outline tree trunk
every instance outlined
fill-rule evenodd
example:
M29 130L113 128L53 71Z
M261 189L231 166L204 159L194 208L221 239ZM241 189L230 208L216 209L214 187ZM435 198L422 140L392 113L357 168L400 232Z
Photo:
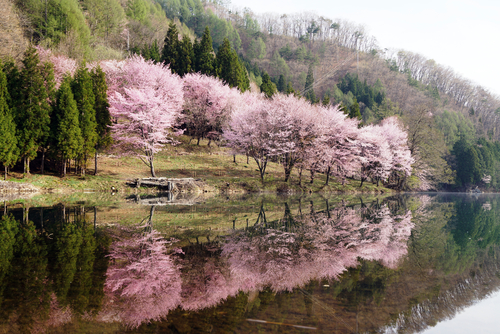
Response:
M154 166L152 158L150 161L150 169L152 177L156 177Z
M328 185L329 183L329 179L330 175L331 167L328 167L326 174L326 181L325 185Z
M42 156L41 169L41 173L42 175L44 174L44 170L45 154L45 148L43 148L42 151Z
M234 153L233 158L233 162L236 163L236 156Z
M4 169L4 181L6 181L7 175L7 167L5 164Z
M302 187L301 183L302 177L302 173L303 169L301 168L299 168L299 186Z
M95 166L94 175L97 175L97 169L98 171L97 166L98 166L97 163L97 149L96 147L95 156Z
M314 180L315 173L314 169L311 169L310 172L310 184L313 184Z
M63 161L63 177L66 177L66 169L67 161L65 158Z

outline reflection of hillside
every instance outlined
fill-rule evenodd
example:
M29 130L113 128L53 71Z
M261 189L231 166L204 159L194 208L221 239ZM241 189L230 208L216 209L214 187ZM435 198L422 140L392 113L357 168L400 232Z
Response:
M389 326L382 331L385 333L417 333L439 322L452 319L457 313L489 296L494 292L500 290L500 279L498 275L500 268L500 263L498 260L498 254L500 250L496 247L492 254L485 256L473 266L469 269L470 271L456 278L448 289L444 289L437 296L423 301L414 306L407 312L401 313L391 326Z

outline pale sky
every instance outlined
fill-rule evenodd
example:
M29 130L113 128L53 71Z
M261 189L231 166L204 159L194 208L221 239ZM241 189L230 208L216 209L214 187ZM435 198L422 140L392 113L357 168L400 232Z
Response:
M317 0L231 0L231 5L242 8L247 7L256 13L274 12L281 14L309 11L333 19L343 19L365 26L369 34L376 38L381 49L403 49L421 54L429 59L433 59L439 64L451 67L456 73L487 89L500 98L500 0L421 0L417 1L385 0L374 1L370 0L339 1Z

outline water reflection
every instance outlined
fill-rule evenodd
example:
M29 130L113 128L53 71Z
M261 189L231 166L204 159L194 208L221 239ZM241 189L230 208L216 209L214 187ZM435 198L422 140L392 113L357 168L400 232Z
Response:
M500 224L497 219L500 197L430 196L394 196L377 200L355 199L338 201L315 198L250 198L246 201L223 199L215 211L216 218L227 222L214 224L212 216L206 214L203 202L165 206L172 198L160 201L136 199L140 204L102 208L86 207L85 203L38 208L25 205L10 206L0 221L0 332L88 331L89 326L99 326L99 332L154 331L182 333L211 331L249 333L259 331L305 332L312 330L293 326L316 328L316 332L334 333L357 332L418 332L454 315L457 311L485 297L500 287L499 259ZM196 206L207 216L206 222L189 227L183 222L197 211ZM126 207L131 225L111 224L126 219L120 215ZM251 322L246 319L256 319L264 322Z

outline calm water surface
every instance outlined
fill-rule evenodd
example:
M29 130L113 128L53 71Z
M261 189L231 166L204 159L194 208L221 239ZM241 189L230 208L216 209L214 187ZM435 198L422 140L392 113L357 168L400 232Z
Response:
M384 333L452 333L465 332L495 333L500 324L500 319L489 312L500 305L500 195L426 194L386 197L294 197L260 196L203 198L162 196L122 198L109 195L90 194L65 197L41 197L5 202L0 215L0 333Z

